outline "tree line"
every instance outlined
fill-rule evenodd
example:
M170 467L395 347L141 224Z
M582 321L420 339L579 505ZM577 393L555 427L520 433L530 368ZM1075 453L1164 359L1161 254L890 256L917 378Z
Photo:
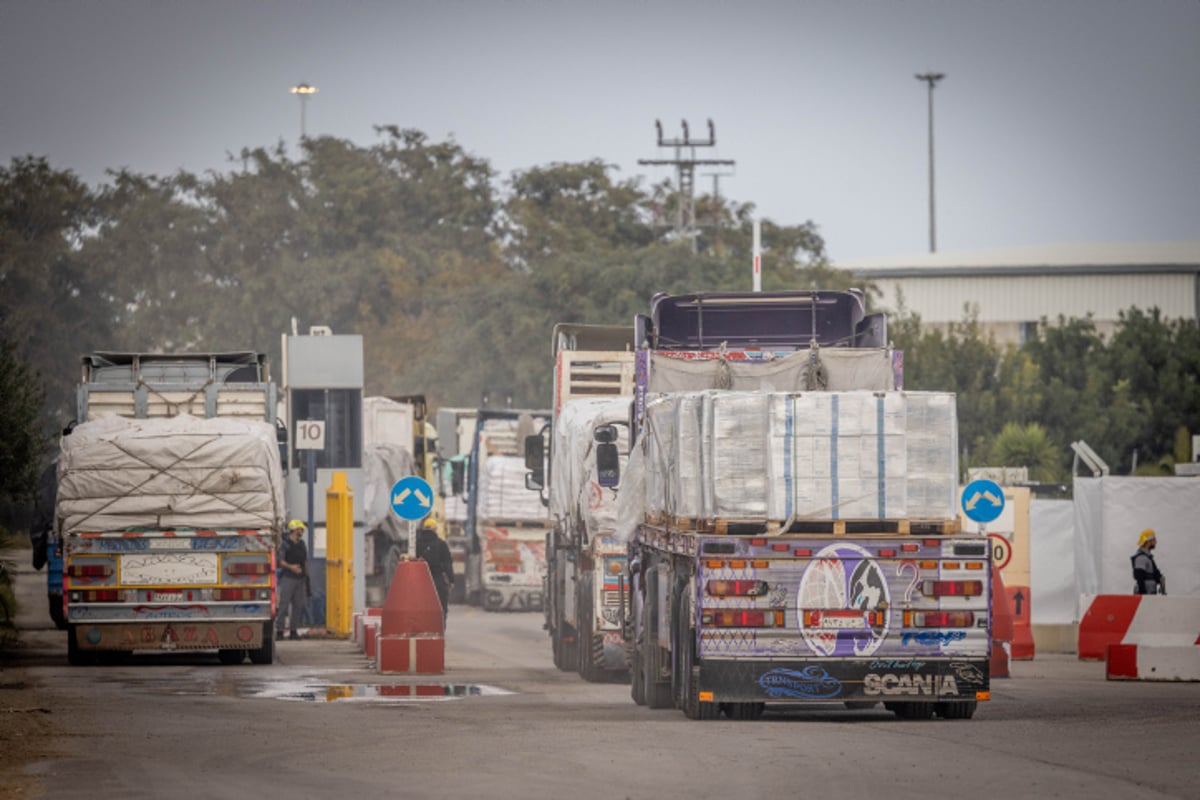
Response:
M754 205L708 196L696 198L697 235L680 237L668 224L679 199L669 182L647 186L599 160L537 166L505 176L454 141L431 141L422 131L384 127L371 147L332 137L306 138L295 158L282 146L244 150L222 171L155 176L120 169L96 187L38 157L17 158L0 170L0 389L4 409L0 464L8 497L28 492L44 449L72 414L79 356L89 351L259 350L279 364L280 333L316 324L364 337L367 395L426 394L432 407L496 405L546 408L551 392L551 330L555 323L629 324L657 292L748 290ZM948 332L927 331L913 314L892 309L891 337L906 353L906 388L958 392L964 464L1031 466L1039 480L1063 480L1070 472L1068 443L1082 437L1113 465L1127 464L1131 453L1157 470L1181 454L1182 430L1198 430L1200 347L1195 321L1163 321L1155 310L1130 310L1112 340L1098 338L1089 320L1044 320L1041 335L1020 348L998 346L968 315ZM856 281L830 264L816 223L782 224L763 220L763 289L848 288Z

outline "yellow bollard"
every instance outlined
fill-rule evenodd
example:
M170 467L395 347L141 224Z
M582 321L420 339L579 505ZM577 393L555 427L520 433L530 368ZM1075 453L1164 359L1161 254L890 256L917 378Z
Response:
M352 614L353 570L353 491L348 485L346 472L334 471L332 475L332 482L326 492L326 626L334 636L349 637Z

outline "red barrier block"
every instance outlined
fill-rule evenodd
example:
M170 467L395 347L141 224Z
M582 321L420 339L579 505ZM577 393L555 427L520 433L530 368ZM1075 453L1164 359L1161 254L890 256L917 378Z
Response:
M1099 595L1094 598L1082 617L1079 627L1077 652L1079 660L1100 660L1106 658L1106 649L1109 645L1120 644L1129 628L1139 607L1142 597L1138 595Z
M1138 645L1109 644L1106 649L1106 679L1138 679Z
M444 670L444 638L440 635L410 636L395 636L385 635L378 638L378 651L377 668L380 673L441 674Z
M364 624L364 652L367 658L373 660L376 658L377 646L377 640L379 628L379 622L373 618L368 618Z
M1035 646L1031 626L1031 609L1030 586L1014 586L1005 588L1013 618L1013 636L1011 640L1010 655L1013 660L1032 660L1035 655Z

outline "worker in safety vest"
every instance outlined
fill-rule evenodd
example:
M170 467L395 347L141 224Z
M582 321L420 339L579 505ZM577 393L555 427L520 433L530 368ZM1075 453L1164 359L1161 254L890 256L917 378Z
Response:
M1157 566L1152 553L1156 546L1156 532L1152 529L1146 529L1139 536L1137 551L1131 558L1135 587L1135 594L1166 594L1165 583L1165 578Z

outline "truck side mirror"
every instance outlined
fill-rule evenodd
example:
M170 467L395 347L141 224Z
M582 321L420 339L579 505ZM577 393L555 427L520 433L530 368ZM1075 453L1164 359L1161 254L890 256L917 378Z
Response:
M277 418L276 421L276 433L277 443L279 451L282 473L285 477L289 470L288 447L289 440L288 431L283 422Z
M463 494L465 481L465 462L459 460L451 461L451 493L455 496L460 496Z
M593 437L596 442L596 459L597 481L602 488L616 488L619 484L620 471L619 458L619 452L617 444L618 434L614 425L606 425L597 428L593 433Z
M545 486L545 440L541 434L534 434L526 437L524 441L524 456L525 466L528 471L525 477L525 487L530 490L542 490Z

